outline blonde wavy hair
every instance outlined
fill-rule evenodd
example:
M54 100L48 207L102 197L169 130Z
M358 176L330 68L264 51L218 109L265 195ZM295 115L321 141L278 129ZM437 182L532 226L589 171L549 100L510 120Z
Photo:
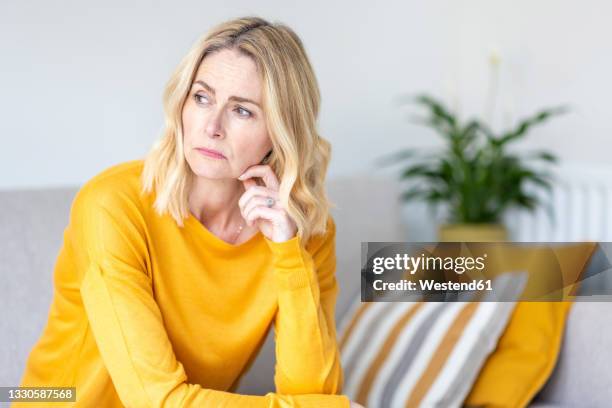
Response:
M144 193L156 192L154 207L159 215L169 213L182 228L184 218L189 217L188 196L194 174L185 159L182 128L182 110L200 63L209 54L222 49L234 49L252 58L256 64L262 78L263 109L268 132L273 146L272 152L267 161L279 179L279 197L284 207L296 223L299 237L305 242L313 235L326 233L330 208L337 206L328 200L325 189L325 179L331 154L331 144L317 133L317 121L320 104L320 94L316 78L301 41L293 30L281 23L271 23L259 17L248 16L227 21L216 26L197 40L188 53L182 60L167 83L163 96L165 124L161 137L147 154L141 179Z

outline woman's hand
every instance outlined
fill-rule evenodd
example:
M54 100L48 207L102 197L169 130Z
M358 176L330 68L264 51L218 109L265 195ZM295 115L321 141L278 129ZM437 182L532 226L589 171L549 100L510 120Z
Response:
M356 402L352 401L350 401L350 408L365 408L365 407Z
M280 203L278 194L279 182L270 165L255 165L248 168L238 179L242 181L246 191L239 200L239 206L243 217L249 226L256 225L263 234L269 239L275 242L283 242L295 237L297 230L296 224ZM253 178L260 177L266 186L259 186ZM274 199L274 203L270 208L265 204L268 197Z

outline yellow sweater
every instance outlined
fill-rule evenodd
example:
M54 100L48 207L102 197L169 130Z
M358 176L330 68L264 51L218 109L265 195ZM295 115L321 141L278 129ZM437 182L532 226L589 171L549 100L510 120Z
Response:
M335 224L330 216L327 233L313 237L305 246L298 236L277 244L260 232L245 243L233 246L208 231L192 214L180 228L170 215L159 216L153 208L154 194L140 195L140 177L144 161L134 160L110 167L88 181L79 191L72 204L69 221L54 270L54 295L45 330L29 355L20 386L76 386L76 407L349 407L349 399L341 394L343 376L336 339L334 312L338 289L335 273ZM275 392L258 397L232 393L258 353L272 322L276 341ZM23 407L34 407L34 403L23 403Z

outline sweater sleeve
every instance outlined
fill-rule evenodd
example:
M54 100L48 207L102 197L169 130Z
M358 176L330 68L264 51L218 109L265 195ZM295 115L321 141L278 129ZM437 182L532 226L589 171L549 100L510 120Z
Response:
M330 215L326 233L313 237L305 248L299 236L280 243L265 239L273 253L273 264L278 291L278 309L274 324L275 330L277 364L275 368L275 383L277 392L288 394L317 393L324 394L341 394L343 383L343 376L336 336L335 318L334 316L338 287L335 275L336 267L335 240L335 224Z
M348 397L313 394L307 395L285 395L271 393L261 396L242 395L219 390L208 389L199 384L188 383L184 367L177 359L165 328L161 313L154 296L147 252L148 245L145 224L137 205L122 194L108 189L89 190L78 194L72 208L71 222L73 248L80 253L82 276L80 291L87 318L101 356L121 401L127 407L199 407L203 406L232 407L348 407Z

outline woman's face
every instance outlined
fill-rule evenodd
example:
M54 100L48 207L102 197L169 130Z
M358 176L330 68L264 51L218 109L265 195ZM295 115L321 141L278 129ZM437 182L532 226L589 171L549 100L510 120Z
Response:
M206 56L201 63L182 111L182 120L185 157L195 175L210 178L237 178L249 167L260 162L273 147L265 124L261 93L262 87L260 75L253 60L235 50L222 49ZM202 149L218 151L222 156L208 155Z

